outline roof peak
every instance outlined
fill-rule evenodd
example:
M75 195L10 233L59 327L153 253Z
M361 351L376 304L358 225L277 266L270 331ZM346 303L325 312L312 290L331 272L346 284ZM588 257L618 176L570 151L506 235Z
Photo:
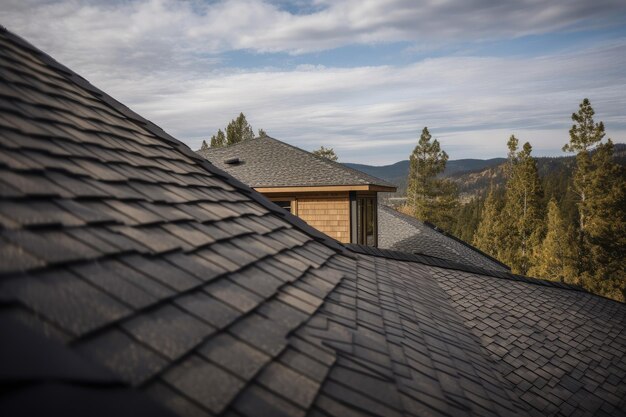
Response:
M369 185L382 188L377 191L393 191L397 188L394 184L315 154L284 141L268 136L244 140L228 146L198 151L198 154L206 158L212 163L254 188L267 187L345 186L352 185ZM224 160L237 157L241 163L236 166L225 165Z

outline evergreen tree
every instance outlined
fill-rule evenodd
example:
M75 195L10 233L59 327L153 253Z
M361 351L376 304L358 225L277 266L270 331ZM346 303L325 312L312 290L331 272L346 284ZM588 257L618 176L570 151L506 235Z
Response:
M201 146L200 150L203 151L205 151L209 149L209 145L207 144L206 140L203 140Z
M484 197L478 195L465 204L460 205L460 206L456 213L456 220L452 233L457 237L466 242L472 242L480 221L483 208L484 208Z
M579 262L578 267L580 272L587 271L592 268L589 251L589 237L587 231L587 220L590 215L590 196L592 185L591 180L593 168L591 159L590 150L604 138L605 132L603 122L595 123L593 117L595 113L589 101L586 97L579 106L579 111L572 114L571 118L575 123L570 130L570 142L563 147L563 152L576 152L576 165L573 178L573 185L578 211L578 240Z
M437 179L433 184L433 191L432 195L433 201L433 209L431 213L430 222L447 231L452 230L457 220L456 218L459 206L458 199L458 188L455 183L447 179Z
M242 112L240 115L229 123L226 129L226 145L231 145L245 140L254 138L254 133L252 128L247 121L245 116Z
M507 236L502 242L499 259L509 265L514 273L526 274L530 267L531 257L534 246L538 245L541 233L541 208L542 190L535 159L531 156L532 148L527 141L521 150L517 150L518 140L512 135L508 142L509 150L509 170L506 184L505 203L502 220Z
M217 147L222 147L226 146L226 139L224 134L222 130L220 128L215 136L214 134L211 138L210 145L212 148Z
M595 113L588 99L584 99L577 113L572 114L572 119L575 123L570 130L570 142L563 147L563 151L576 152L576 164L573 177L572 189L575 198L578 215L577 264L579 276L582 284L592 291L624 301L626 289L626 268L623 261L626 255L626 185L624 168L615 163L613 156L614 147L610 139L605 143L600 143L606 134L603 123L595 123L593 117Z
M511 135L507 143L508 152L507 157L507 162L505 170L505 175L507 179L512 177L515 167L518 161L518 156L517 156L519 140L513 135Z
M264 129L259 129L258 132L258 137L262 138L264 137L268 137L268 136Z
M541 244L536 247L535 256L535 261L533 267L529 270L529 274L540 277L552 280L569 283L575 283L576 272L574 266L574 252L571 244L573 231L572 228L568 228L564 222L556 200L553 197L548 204L546 221L547 225L546 235Z
M501 215L504 204L502 197L498 195L497 190L492 185L485 201L480 220L473 239L473 244L482 251L496 258L500 258L500 249L502 242L502 238L505 231L502 226Z
M595 123L593 117L595 113L588 98L585 98L579 106L579 111L572 114L571 118L575 123L569 131L571 141L563 146L563 151L568 152L576 152L589 151L595 145L601 141L605 135L605 130L603 122Z
M322 145L319 149L312 151L312 153L318 156L323 157L332 161L337 161L338 157L335 152L333 148L326 148Z
M592 171L590 177L590 187L588 191L586 203L587 211L585 248L588 252L589 270L582 271L581 276L585 287L597 293L624 301L626 289L626 265L624 261L626 257L626 172L623 167L613 161L613 142L609 139L606 143L597 145L591 159Z
M407 204L413 208L413 215L421 220L434 223L443 228L452 228L451 216L452 210L456 207L457 191L455 184L445 179L437 178L438 174L444 172L448 156L445 151L441 150L439 142L435 139L431 141L432 137L429 132L427 127L424 127L417 145L410 156L410 163L407 190Z

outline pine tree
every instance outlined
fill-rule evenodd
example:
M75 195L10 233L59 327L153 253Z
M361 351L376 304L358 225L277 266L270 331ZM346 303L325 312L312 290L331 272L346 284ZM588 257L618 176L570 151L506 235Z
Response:
M437 174L444 172L448 156L445 151L441 150L439 142L435 139L431 142L432 137L429 132L427 127L424 127L417 145L410 156L410 164L407 191L407 204L413 208L413 215L423 221L429 221L437 224L437 221L445 223L438 226L452 228L449 215L456 206L456 200L457 190L455 185L448 180L437 178Z
M532 148L528 141L524 144L522 150L517 151L518 140L512 135L508 142L509 150L509 164L502 221L504 227L508 234L502 242L500 259L509 265L514 273L526 274L530 266L533 249L539 243L541 232L541 208L542 190L535 159L531 156Z
M458 188L455 183L447 179L437 179L432 186L434 186L432 196L434 200L433 209L431 213L431 217L429 221L446 231L451 231L454 227L459 206L458 199Z
M597 145L591 158L592 171L590 175L590 187L587 194L586 243L590 269L582 272L583 285L595 292L624 301L626 289L626 265L624 261L626 257L626 173L623 167L613 161L613 142L609 139L606 143Z
M215 136L214 134L211 138L210 145L213 148L218 147L222 147L226 146L226 139L224 133L220 128Z
M546 221L547 225L546 235L541 244L536 247L534 265L529 269L529 274L551 280L557 280L561 282L572 283L576 283L575 279L576 273L574 266L574 252L571 244L573 231L572 228L568 228L563 220L559 207L555 199L553 197L548 204Z
M505 169L505 177L510 178L513 174L514 169L518 161L518 157L517 156L519 140L513 135L511 135L507 143L508 152L507 157L507 163Z
M200 150L203 151L205 151L209 149L209 145L207 144L206 140L203 140L201 146ZM211 140L212 142L212 139Z
M626 256L626 185L624 169L613 161L613 144L610 139L605 143L600 143L606 134L603 123L595 123L593 117L595 113L588 99L584 99L577 113L572 114L572 119L575 123L570 130L570 142L563 147L564 151L577 152L572 188L576 203L578 215L577 263L578 271L582 284L589 290L624 301L626 290L626 268L623 261Z
M258 137L262 138L264 137L268 137L268 136L264 129L259 129L258 132Z
M481 218L473 238L473 244L482 251L494 257L499 259L500 255L500 248L504 231L501 220L501 215L504 204L503 197L499 196L493 184L485 201L483 209L481 214Z
M312 151L312 153L318 156L328 159L332 161L337 161L338 157L335 152L333 148L326 148L322 145L319 149Z
M456 213L456 218L454 227L451 232L457 237L466 242L472 242L474 236L478 227L478 225L481 219L481 214L483 210L485 198L479 195L464 204L460 205Z
M589 196L592 187L591 180L593 168L591 159L590 150L605 137L605 129L603 123L595 123L593 117L595 113L589 101L586 97L579 106L579 111L572 114L571 118L575 123L570 130L570 142L562 147L564 152L576 152L576 165L573 180L573 189L577 199L578 217L578 234L579 268L580 272L592 269L589 251L589 237L587 231L587 220L590 215L590 207Z
M226 129L226 145L230 145L246 140L254 138L254 133L252 128L247 121L245 116L242 112L240 115L229 123Z

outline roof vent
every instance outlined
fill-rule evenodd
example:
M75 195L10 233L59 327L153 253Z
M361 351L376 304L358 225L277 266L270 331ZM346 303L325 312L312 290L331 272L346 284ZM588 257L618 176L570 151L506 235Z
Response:
M237 157L231 157L233 158L228 158L223 161L225 164L230 165L235 165L240 163L241 162L239 158Z

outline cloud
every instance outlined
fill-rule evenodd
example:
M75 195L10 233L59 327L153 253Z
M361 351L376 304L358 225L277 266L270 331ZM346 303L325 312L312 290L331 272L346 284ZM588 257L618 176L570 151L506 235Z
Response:
M555 154L568 139L569 117L584 97L591 98L599 120L604 120L610 137L623 141L626 137L626 117L623 111L626 107L626 74L620 70L626 67L626 40L601 48L596 47L578 52L533 58L499 57L447 57L430 59L409 65L347 68L309 67L287 71L279 70L263 70L244 72L217 71L208 77L187 78L187 74L172 75L168 78L150 77L144 79L106 80L107 90L178 137L184 139L195 149L201 141L242 111L246 114L255 128L263 128L271 135L307 149L314 149L320 145L333 146L344 160L383 163L405 158L411 150L422 127L427 125L454 158L467 156L480 157L505 155L506 138L513 132L524 141L529 140L541 154Z
M422 127L427 125L453 158L501 156L505 153L505 141L512 132L529 141L542 153L555 153L567 139L570 114L584 97L590 97L600 119L605 121L610 136L623 141L626 136L626 73L626 39L583 50L530 58L453 56L427 59L413 64L343 68L317 65L312 55L311 64L289 69L250 69L224 68L221 52L236 49L300 53L359 43L410 42L414 44L518 36L567 28L600 25L621 14L620 1L600 0L593 2L573 0L503 2L482 0L452 1L398 1L314 0L289 9L286 2L272 3L250 0L214 2L159 0L104 2L73 0L55 1L5 0L0 7L0 19L5 25L194 148L242 110L256 128L263 128L271 135L310 150L321 145L335 147L343 160L371 163L393 162L408 156Z
M68 55L77 56L76 52L97 48L102 54L94 60L113 58L148 69L172 62L189 64L189 58L232 50L302 53L332 49L352 44L375 44L404 41L414 43L418 49L455 40L481 40L506 37L510 38L572 28L579 30L619 22L626 12L626 4L621 0L553 0L549 2L533 0L473 0L453 1L427 0L419 2L412 0L320 0L295 3L299 6L287 8L285 2L272 3L260 0L234 0L213 2L166 0L147 0L98 2L87 0L5 0L0 9L0 18L10 27L49 50L66 50Z

